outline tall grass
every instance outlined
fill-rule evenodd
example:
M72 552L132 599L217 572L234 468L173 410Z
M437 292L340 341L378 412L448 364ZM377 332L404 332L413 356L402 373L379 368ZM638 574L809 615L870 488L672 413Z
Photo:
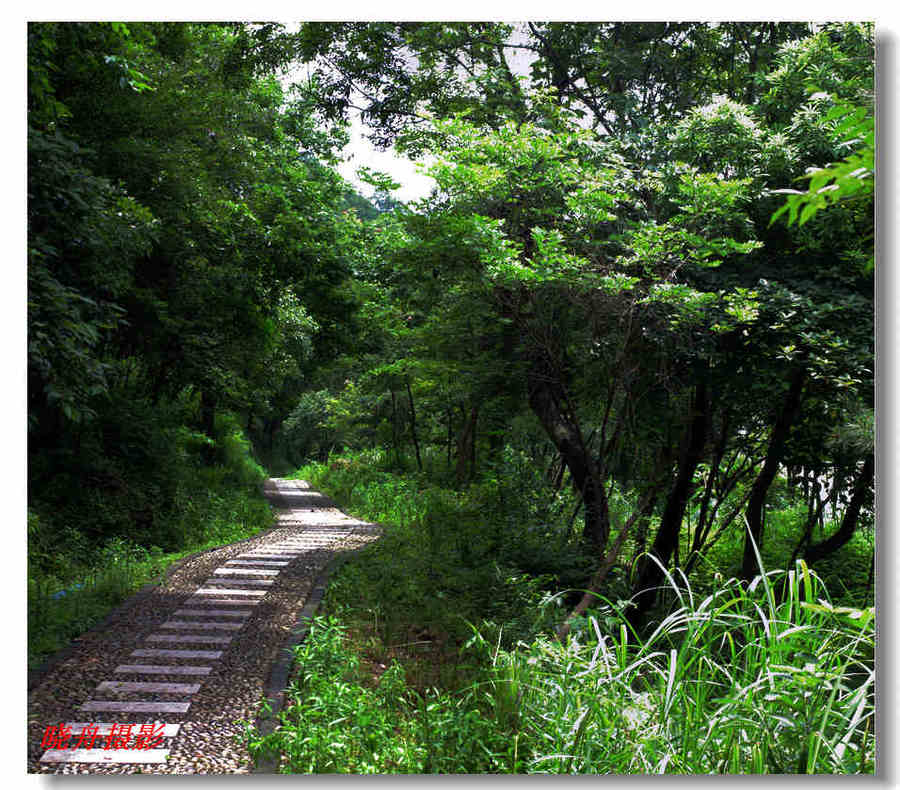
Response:
M713 593L698 600L684 580L679 586L670 575L669 584L680 602L644 639L637 638L611 606L586 618L579 633L565 644L546 637L512 651L494 650L489 695L500 712L510 709L511 689L516 689L515 711L522 726L518 742L530 752L528 771L555 773L866 773L874 772L874 611L833 607L819 579L801 561L794 571L764 573L747 586L732 578Z
M66 645L69 640L91 627L100 620L116 605L144 584L160 577L166 565L174 560L176 556L163 554L160 550L150 551L120 539L113 539L94 555L93 560L76 566L71 560L63 578L38 572L28 574L28 667L33 668Z
M562 774L708 774L779 773L839 774L874 773L874 611L832 607L820 580L800 561L794 571L764 573L747 586L735 579L721 582L717 592L698 599L685 582L668 581L681 603L644 639L637 638L611 603L585 617L563 643L548 635L506 650L476 631L468 649L481 657L483 670L477 682L456 693L431 690L422 695L407 686L401 664L391 664L376 682L367 684L356 652L338 620L319 618L297 654L300 669L279 729L268 737L250 736L251 751L281 754L283 772L426 773L520 772Z
M331 619L317 622L298 657L302 669L280 729L267 738L250 738L254 748L282 754L285 772L393 772L662 773L874 773L874 610L835 606L829 586L801 561L789 570L763 571L750 585L715 572L732 566L732 546L723 539L691 585L681 573L667 574L654 622L637 634L625 618L627 584L611 584L606 599L573 623L568 639L560 642L553 629L581 594L574 590L589 574L570 547L571 501L550 501L525 464L517 473L512 464L460 492L433 485L426 475L395 475L381 465L377 453L362 453L307 467L298 472L359 516L389 524L385 536L343 567L330 586L325 600ZM848 601L847 591L837 588L841 603Z
M224 483L218 488L201 488L194 492L184 511L185 531L190 537L179 551L165 552L156 547L147 548L121 538L112 538L100 547L79 555L61 546L54 574L31 568L28 578L28 666L33 669L63 647L74 637L95 625L115 607L145 584L161 580L166 569L186 555L249 537L270 526L273 521L271 510L257 489L229 489L230 483ZM197 476L198 485L219 475L211 469L209 474Z

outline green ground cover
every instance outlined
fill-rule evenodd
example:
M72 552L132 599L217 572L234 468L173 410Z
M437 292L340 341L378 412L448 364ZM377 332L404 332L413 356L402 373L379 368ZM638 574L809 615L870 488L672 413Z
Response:
M436 773L870 773L874 771L874 618L862 583L831 598L824 579L801 562L789 570L771 569L747 586L719 572L701 572L690 584L677 574L667 577L666 592L648 627L636 634L622 616L614 577L607 597L574 624L569 638L561 643L552 632L575 601L567 583L589 564L582 550L567 538L566 518L547 524L537 546L520 546L541 519L526 497L503 501L521 527L517 534L495 522L503 510L489 480L458 493L428 482L426 476L390 473L388 460L371 451L308 466L296 472L354 514L386 525L385 537L345 564L328 589L325 612L297 652L297 671L280 728L269 737L249 736L253 752L281 754L286 772ZM720 541L706 563L739 564L740 541ZM845 547L845 561L867 557L862 540ZM533 557L528 572L515 562L524 555Z

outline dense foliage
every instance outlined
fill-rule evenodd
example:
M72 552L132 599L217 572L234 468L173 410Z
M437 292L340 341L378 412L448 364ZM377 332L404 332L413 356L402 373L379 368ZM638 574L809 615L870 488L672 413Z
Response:
M741 574L754 574L753 545L764 546L766 514L778 480L785 479L788 498L807 505L805 518L798 513L792 555L820 562L871 521L873 461L872 124L872 28L864 25L641 24L451 25L305 25L299 35L304 55L320 55L317 88L329 113L346 109L353 85L366 98L364 115L382 138L409 152L431 154L436 188L427 200L383 214L368 227L369 255L361 263L363 346L329 365L286 427L294 462L339 447L391 446L400 465L407 450L422 470L422 448L444 444L458 484L477 480L529 424L532 460L562 483L566 474L584 506L584 535L604 570L626 559L634 567L635 623L652 607L661 564L693 569L705 549L729 531L745 536ZM515 78L505 57L524 49L531 59L529 79ZM637 532L646 535L632 559L619 554ZM608 504L615 493L631 503L618 519ZM371 63L352 56L360 48L379 52ZM811 175L807 193L792 187L808 170ZM702 505L694 523L685 520L692 501ZM688 552L678 555L683 531L690 535Z
M35 596L54 594L91 570L76 558L177 551L261 527L258 457L276 474L316 460L315 481L365 516L394 524L367 570L357 564L338 584L332 606L359 631L359 610L372 612L383 644L423 634L452 653L469 639L468 622L496 648L471 660L482 668L541 666L528 685L535 690L560 667L584 661L587 678L607 637L645 646L629 659L653 666L642 677L674 678L674 669L656 656L659 623L694 623L665 632L679 660L702 633L710 684L725 684L722 639L731 622L683 600L684 586L749 612L763 588L772 618L802 641L831 628L845 667L810 662L835 688L814 745L810 721L771 742L752 743L730 724L702 743L683 740L698 721L744 721L777 714L740 693L804 653L803 645L762 655L717 700L685 698L640 755L613 765L614 738L600 752L573 752L535 723L509 725L514 748L481 720L487 708L422 692L414 716L441 716L486 748L472 765L444 763L436 732L419 717L408 726L435 747L370 762L348 741L342 770L669 770L870 771L868 698L843 671L866 666L871 622L843 633L810 596L812 567L842 605L865 607L871 598L874 516L874 34L872 24L739 23L357 23L302 24L36 23L28 27L28 391L30 572ZM356 194L335 171L350 113L358 111L376 142L429 162L434 191L410 206L393 200L390 176L363 169L376 198ZM552 725L592 744L606 712L573 706ZM647 688L647 711L673 713L673 691ZM323 626L321 650L339 651L343 626ZM409 701L400 669L391 669L389 697ZM336 770L304 752L291 766L298 770ZM761 633L749 620L740 649L753 654ZM562 700L529 696L529 718ZM318 674L303 680L315 692L338 681ZM785 582L760 582L760 564ZM433 681L458 691L463 678Z
M271 431L296 399L295 391L315 357L330 354L345 343L352 298L344 286L354 252L355 224L347 221L347 186L327 164L335 138L315 126L304 96L284 90L276 77L284 62L275 28L201 24L36 23L29 26L28 227L28 398L30 575L36 591L31 600L33 644L43 622L55 620L44 597L105 569L103 551L173 553L244 535L269 523L259 488L264 472L250 457L244 433Z
M776 605L771 588L783 579L765 575L747 592L736 581L701 601L689 595L644 642L629 636L625 628L605 635L600 620L590 616L585 632L563 644L543 636L510 652L476 632L466 648L485 669L458 694L431 688L421 691L408 681L402 663L376 664L375 683L362 667L358 651L347 648L346 629L337 618L316 618L306 642L296 650L298 677L288 690L292 703L272 737L250 740L255 753L273 751L282 758L282 770L294 773L639 773L872 773L875 741L871 732L873 671L860 657L873 650L871 614L836 608L813 599L818 581L802 565L804 573L788 577L788 600Z

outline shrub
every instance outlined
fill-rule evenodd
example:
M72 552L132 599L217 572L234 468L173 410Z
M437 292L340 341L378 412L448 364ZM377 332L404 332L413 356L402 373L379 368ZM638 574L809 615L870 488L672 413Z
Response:
M259 486L266 473L255 461L234 417L222 414L217 424L217 466L202 467L199 460L207 438L182 426L166 428L169 445L157 439L141 450L129 443L150 434L155 412L137 404L122 412L136 417L137 426L119 426L112 434L125 443L117 452L101 458L89 452L82 467L58 470L48 486L35 490L28 514L29 568L28 596L29 666L35 666L99 620L142 585L157 578L166 566L188 553L246 538L272 525L273 516ZM178 413L162 411L173 418Z
M423 696L408 688L403 668L398 662L385 669L373 686L365 684L358 655L345 644L346 630L335 618L315 618L304 643L294 649L299 673L288 690L289 703L280 718L281 724L271 735L262 737L251 729L248 733L249 750L256 758L266 754L280 755L283 773L481 773L501 770L507 741L491 720L477 708L473 695L452 695L429 689Z

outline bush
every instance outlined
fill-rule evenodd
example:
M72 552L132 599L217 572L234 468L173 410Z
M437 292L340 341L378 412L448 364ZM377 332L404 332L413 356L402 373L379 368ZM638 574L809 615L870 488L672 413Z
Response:
M719 584L717 591L701 599L693 597L690 587L669 582L681 602L644 641L637 639L611 605L587 618L566 645L545 637L509 652L495 651L488 688L499 707L505 706L502 690L514 680L521 725L520 744L529 754L528 771L559 773L874 773L874 611L831 606L821 581L800 561L795 572L774 572L757 577L747 590L736 578ZM776 604L775 589L784 586L783 601Z
M282 426L281 441L288 459L296 465L300 464L311 458L325 458L336 440L334 431L325 426L330 414L329 405L332 396L327 389L313 392L306 392L301 395L296 406Z
M544 492L530 481L502 486L491 477L458 492L429 483L426 474L402 476L383 470L391 461L382 450L332 456L326 464L308 465L297 473L337 500L344 509L364 519L387 525L384 537L347 563L331 584L328 600L335 611L377 612L379 635L387 644L422 629L459 644L470 636L469 623L498 622L506 624L501 637L505 643L530 636L540 619L535 607L546 594L566 585L583 583L590 571L590 560L568 535L567 523L559 523L566 507L549 510L537 503Z
M565 569L585 560L568 534L569 503L542 505L528 496L546 497L531 468L507 450L504 469L459 492L430 484L424 475L396 476L385 471L386 454L376 451L335 457L297 472L357 515L386 524L385 536L344 565L325 594L331 618L310 635L309 652L299 653L303 674L278 732L256 745L283 754L285 771L433 772L508 771L542 773L873 773L874 610L832 605L824 582L800 561L793 570L764 573L749 586L716 573L708 558L698 588L670 575L654 625L641 635L632 631L617 602L608 600L574 622L566 643L548 635L568 610L557 593ZM770 549L779 557L794 538L798 511L769 511ZM711 559L725 564L740 557L741 542L726 534ZM349 722L330 743L326 737L326 722ZM388 699L380 690L382 682L399 691ZM628 510L615 491L611 506Z
M607 774L874 773L874 611L831 606L822 582L800 561L795 571L762 574L747 588L735 578L719 584L717 591L701 599L669 576L670 589L681 602L644 641L636 637L616 608L607 603L576 623L566 643L544 635L505 650L478 630L465 651L481 663L479 680L456 693L429 690L419 695L408 687L402 665L382 666L381 676L361 671L360 650L339 618L315 619L305 643L295 650L299 672L278 729L266 738L250 731L251 753L281 755L283 772L414 773L526 772ZM775 590L785 590L781 603L776 603Z

